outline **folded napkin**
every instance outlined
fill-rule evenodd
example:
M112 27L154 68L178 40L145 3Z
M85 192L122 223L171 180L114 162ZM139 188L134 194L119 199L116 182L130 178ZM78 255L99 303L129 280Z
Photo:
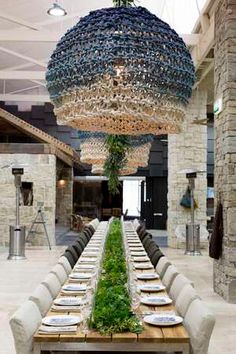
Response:
M77 331L77 326L64 326L58 327L41 325L39 328L38 332L41 334L47 333L52 334L61 334L72 333L76 333Z

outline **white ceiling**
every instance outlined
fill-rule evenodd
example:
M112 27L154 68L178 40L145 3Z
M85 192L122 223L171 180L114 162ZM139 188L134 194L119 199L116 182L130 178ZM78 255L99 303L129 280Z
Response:
M11 101L15 101L8 94L17 94L17 101L36 101L37 99L31 95L42 95L39 101L43 101L44 97L48 96L43 77L48 59L56 45L57 40L62 36L64 32L78 21L80 17L89 13L89 11L99 8L112 6L112 0L61 0L57 1L67 10L67 16L60 18L51 17L47 13L48 8L53 4L54 0L0 0L0 100ZM168 22L178 31L184 29L183 24L185 24L188 34L193 27L198 15L196 1L201 9L206 0L138 0L135 4L147 7L149 10ZM28 95L30 99L19 97L22 95ZM185 16L183 19L183 7L185 10ZM22 80L18 75L25 75Z

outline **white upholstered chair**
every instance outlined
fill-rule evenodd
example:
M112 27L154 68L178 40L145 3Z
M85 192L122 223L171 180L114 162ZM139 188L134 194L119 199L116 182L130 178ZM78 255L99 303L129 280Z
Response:
M183 317L184 317L192 301L196 299L200 299L200 297L197 293L195 289L189 284L185 284L179 294L175 302L175 306L179 314Z
M53 301L53 298L50 292L47 287L43 284L39 284L32 294L30 295L29 300L33 301L37 306L38 307L42 317L44 317L50 308L51 305Z
M166 256L164 256L160 258L157 264L155 270L156 268L157 273L159 274L162 279L167 269L171 264L171 263Z
M170 288L169 293L170 296L175 303L176 301L176 300L184 286L187 284L189 284L193 286L193 282L191 281L182 274L177 274L177 275L173 281L173 282Z
M61 288L61 284L56 275L52 273L49 273L42 282L43 286L44 284L50 292L53 298L54 299L58 294Z
M36 331L41 323L41 315L39 310L37 306L34 302L28 300L24 303L21 306L13 315L10 320L10 325L13 335L15 344L16 354L33 354L33 336Z
M68 260L65 256L61 256L58 261L58 264L61 264L64 268L68 276L71 273L72 269L72 268Z
M167 269L162 279L162 283L166 286L166 290L169 292L170 289L175 278L179 273L177 269L174 265L170 265Z
M60 282L62 286L64 284L67 279L67 274L63 266L63 265L58 263L58 264L55 265L50 272L51 273L55 274Z
M194 299L191 303L188 309L184 318L184 325L189 334L192 352L194 354L207 354L210 339L214 326L215 322L215 318L211 312L207 307L202 300L198 299Z

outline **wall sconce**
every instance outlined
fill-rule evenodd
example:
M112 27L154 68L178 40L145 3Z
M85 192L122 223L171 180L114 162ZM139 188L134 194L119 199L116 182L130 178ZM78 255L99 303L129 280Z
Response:
M66 185L66 180L64 179L59 179L57 183L57 184L59 188L64 188Z

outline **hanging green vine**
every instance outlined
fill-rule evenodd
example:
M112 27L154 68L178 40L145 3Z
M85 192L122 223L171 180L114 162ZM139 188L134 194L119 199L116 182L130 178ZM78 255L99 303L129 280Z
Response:
M105 142L108 152L108 157L105 162L104 167L104 173L108 180L108 188L110 193L114 195L119 193L119 184L120 186L119 178L119 174L121 169L125 166L126 160L126 153L130 146L130 140L129 136L123 135L108 135Z
M113 3L114 7L119 7L123 6L128 7L132 6L134 4L134 0L113 0Z

